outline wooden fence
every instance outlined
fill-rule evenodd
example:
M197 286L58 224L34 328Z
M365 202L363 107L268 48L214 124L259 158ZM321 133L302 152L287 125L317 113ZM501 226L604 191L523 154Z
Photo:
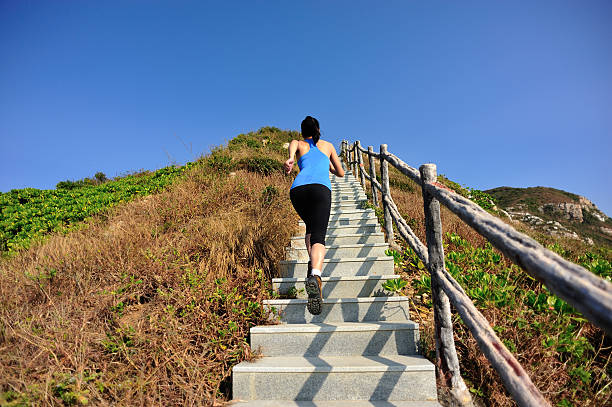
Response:
M450 391L451 396L462 406L472 405L471 396L461 376L454 341L450 304L454 306L476 341L480 349L501 377L505 387L519 406L551 406L534 385L522 367L497 336L486 319L478 310L459 284L446 270L442 242L442 226L440 216L440 202L488 240L505 255L534 278L543 283L548 289L578 310L592 323L604 330L608 335L612 335L612 284L583 268L564 259L490 214L477 205L437 182L436 165L424 164L418 170L409 166L387 150L387 144L382 144L378 153L374 153L372 145L365 150L358 141L351 144L344 139L341 146L341 154L346 160L354 175L358 173L361 186L366 189L366 180L370 182L373 204L377 206L381 203L384 211L385 229L390 244L394 245L394 222L400 235L416 253L430 273L434 316L436 351L436 366L438 378ZM390 194L388 163L421 186L423 195L427 246L422 243L401 216ZM369 174L363 169L363 153L369 157ZM375 159L379 160L381 182L377 182Z

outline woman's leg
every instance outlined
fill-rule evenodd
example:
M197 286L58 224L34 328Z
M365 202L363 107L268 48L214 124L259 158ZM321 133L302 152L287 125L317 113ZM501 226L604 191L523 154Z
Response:
M305 244L309 258L311 255L311 247L310 240L311 234L306 234L305 237Z
M320 243L314 243L310 251L310 256L312 267L313 269L322 270L323 266L323 262L325 254L325 246Z
M318 273L314 270L322 271L326 248L325 247L325 238L329 221L331 201L331 192L326 186L315 184L312 189L312 199L310 220L309 227L310 234L309 241L311 247L310 252L310 256L313 272Z

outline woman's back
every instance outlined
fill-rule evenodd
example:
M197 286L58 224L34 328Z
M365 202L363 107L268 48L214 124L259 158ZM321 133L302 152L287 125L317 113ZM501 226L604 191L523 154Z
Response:
M310 184L320 184L326 186L331 190L331 184L329 176L329 168L330 160L328 155L319 149L312 139L305 139L309 146L309 150L298 158L298 165L300 172L294 181L291 187L292 189L298 186Z

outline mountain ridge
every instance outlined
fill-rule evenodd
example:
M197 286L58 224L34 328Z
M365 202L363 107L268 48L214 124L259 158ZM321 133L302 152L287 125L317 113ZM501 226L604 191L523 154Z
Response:
M550 235L582 240L591 245L596 243L612 247L612 219L587 198L570 192L554 188L541 186L521 188L503 186L483 191L492 197L501 213L508 217L514 222L518 221L528 225L532 228Z

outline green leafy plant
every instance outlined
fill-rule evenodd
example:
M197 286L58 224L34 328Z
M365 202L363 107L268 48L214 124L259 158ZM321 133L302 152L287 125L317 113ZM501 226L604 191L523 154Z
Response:
M407 281L400 278L396 278L398 279L391 279L386 281L382 286L385 290L397 293L398 292L400 292L403 288L407 286L408 282Z
M401 266L402 262L403 262L403 258L402 254L392 249L388 249L384 251L387 256L391 256L393 257L395 266Z

